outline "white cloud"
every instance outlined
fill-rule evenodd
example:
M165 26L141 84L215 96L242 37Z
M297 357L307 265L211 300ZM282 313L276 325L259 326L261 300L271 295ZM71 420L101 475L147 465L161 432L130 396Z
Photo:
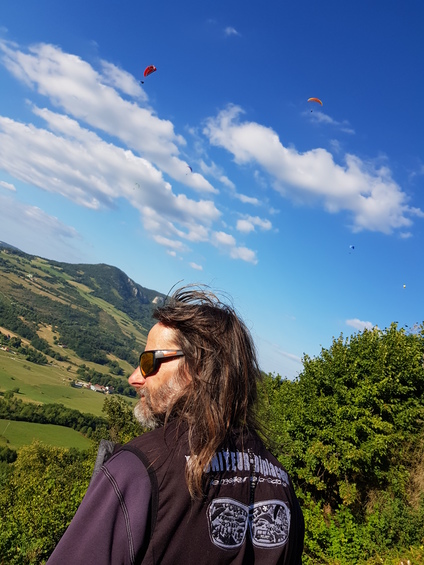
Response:
M150 108L144 108L134 102L123 99L114 88L108 85L118 81L120 76L125 84L126 91L132 91L135 87L126 74L113 65L102 62L104 74L99 73L89 64L77 56L65 53L53 45L41 44L30 47L27 53L21 51L16 45L0 40L0 49L3 53L2 62L14 76L50 99L52 103L74 117L122 141L129 147L154 163L173 178L200 192L216 192L215 188L199 174L186 175L187 165L184 161L179 159L179 146L186 144L185 139L174 132L173 124L168 120L159 119Z
M209 242L231 257L253 263L257 263L256 252L239 245L234 236L216 230L216 222L226 223L212 198L218 191L206 178L197 172L187 174L187 161L180 157L180 148L186 145L185 139L176 133L172 121L160 119L147 104L147 97L136 80L129 73L106 61L100 61L100 71L87 62L52 45L40 44L25 50L10 42L0 40L0 61L17 79L46 98L46 107L30 106L36 118L33 123L22 123L7 117L0 116L0 168L16 179L46 191L60 195L78 205L95 210L115 206L118 198L125 198L140 214L144 228L155 241L170 251L184 253L191 251L187 244ZM213 163L208 166L203 164L201 168L224 185L242 202L257 205L258 200L237 193L234 183ZM208 199L195 199L183 193L185 188L209 195ZM267 229L265 224L250 220L255 227ZM179 181L178 193L168 178ZM107 134L107 141L100 136ZM133 99L125 99L122 94Z
M224 32L226 36L238 36L242 35L234 28L235 27L229 26L225 28Z
M246 247L241 246L237 246L236 239L232 235L222 231L217 232L213 232L211 235L211 243L225 252L229 254L231 258L245 261L253 264L257 264L257 259L256 252Z
M217 165L213 162L209 165L202 159L199 164L201 169L204 174L211 176L226 186L231 189L235 189L235 185L223 172L222 168Z
M175 251L176 250L181 252L186 251L186 248L182 242L163 237L163 236L156 235L155 237L154 235L154 240L158 243Z
M208 227L222 215L211 200L192 200L183 194L175 195L170 185L164 180L161 172L145 159L136 156L133 152L105 142L93 132L81 127L78 122L66 116L34 107L35 114L45 120L51 131L20 123L0 116L0 142L2 149L0 156L0 168L18 179L53 193L58 193L79 205L94 209L104 206L110 207L117 198L125 197L140 211L146 228L152 235L156 234L187 239L193 241L206 241L208 237ZM25 152L20 151L25 146Z
M191 267L196 270L202 271L203 269L203 267L202 266L197 264L193 262L191 262L189 263L190 267Z
M231 249L230 256L235 259L240 259L244 261L249 262L256 265L258 262L256 252L246 247L235 247Z
M336 120L332 118L328 115L321 111L316 111L308 114L307 112L302 113L306 116L309 116L311 121L318 124L326 124L331 125L338 128L345 133L351 134L355 134L353 127L352 129L347 119L341 122Z
M12 184L4 181L0 181L0 186L8 190L12 191L16 191L16 187Z
M354 155L346 154L344 167L335 163L331 154L324 149L320 148L301 153L292 148L285 147L272 129L253 122L240 122L240 116L243 111L238 106L229 106L215 117L208 120L204 132L212 144L226 149L233 154L236 163L259 165L273 178L273 188L285 197L302 204L320 203L330 214L347 211L352 219L352 231L366 230L382 232L388 234L398 229L409 228L412 224L411 216L424 217L422 210L409 206L407 195L392 178L390 170L385 166L378 167L363 161Z
M212 236L213 240L216 245L233 246L235 246L236 242L235 238L231 235L221 231L219 232L214 232Z
M255 231L255 227L258 227L266 232L272 228L272 223L266 219L262 219L257 216L253 217L254 216L247 216L242 219L238 220L236 226L237 230L243 233L249 233Z
M241 202L249 204L256 206L260 205L260 201L257 198L248 196L240 193L235 192L233 196L241 201Z
M241 219L237 221L236 229L241 232L246 234L251 232L255 230L255 227L252 222L249 221L244 219Z
M103 78L104 82L114 87L125 94L147 101L147 96L140 85L131 74L124 70L107 61L103 60L102 59L101 64L103 72Z
M350 319L346 320L346 324L360 331L362 331L366 329L371 330L374 326L371 322L367 321L362 321L357 318L353 318L355 319Z
M31 254L35 254L62 261L65 253L68 261L73 262L81 261L81 252L75 250L74 243L81 242L81 236L74 228L65 224L53 216L47 214L38 207L28 205L15 200L13 196L4 196L0 195L0 240L8 242L8 238L13 234L13 245Z

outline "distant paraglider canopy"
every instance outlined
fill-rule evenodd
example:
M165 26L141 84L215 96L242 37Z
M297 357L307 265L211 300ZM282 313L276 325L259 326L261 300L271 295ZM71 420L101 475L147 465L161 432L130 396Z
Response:
M322 106L323 106L323 102L318 98L313 97L308 99L308 102L315 102L321 105Z
M157 70L157 68L153 65L148 65L144 71L143 76L146 77L148 76ZM144 81L139 81L143 84L144 84Z
M146 77L151 74L157 70L155 66L153 65L147 66L144 72L144 77Z

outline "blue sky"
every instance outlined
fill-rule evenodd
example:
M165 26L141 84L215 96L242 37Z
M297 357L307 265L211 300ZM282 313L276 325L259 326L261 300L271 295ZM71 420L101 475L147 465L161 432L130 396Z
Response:
M302 355L315 356L342 333L345 337L369 327L385 328L393 321L408 328L423 320L424 120L422 93L424 86L424 4L418 0L343 3L338 0L302 3L245 1L80 1L67 2L2 0L0 12L0 238L26 252L61 261L110 264L120 268L141 285L166 293L177 283L204 283L228 295L253 333L263 370L292 378L302 370ZM155 64L157 71L140 83L146 66ZM311 97L321 98L323 106L306 101Z

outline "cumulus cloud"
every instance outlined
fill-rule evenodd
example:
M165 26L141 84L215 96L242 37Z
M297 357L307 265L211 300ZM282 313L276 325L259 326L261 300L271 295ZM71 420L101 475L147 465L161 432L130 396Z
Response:
M236 242L235 238L231 235L221 231L222 232L215 232L212 234L212 238L215 244L218 245L231 246L235 246Z
M236 239L232 235L222 231L217 232L213 232L211 235L211 243L217 247L229 253L230 257L234 259L240 259L246 262L254 264L258 263L256 252L246 247L242 246L237 246Z
M235 259L241 259L244 261L249 262L255 265L258 263L257 256L256 252L246 247L240 246L242 247L233 247L230 252L230 256Z
M66 53L53 45L39 44L24 50L10 42L0 41L1 62L18 79L45 97L55 109L30 105L35 116L45 127L0 116L0 168L21 181L72 200L75 204L95 210L115 206L118 198L126 198L140 213L144 228L158 244L163 246L171 253L190 253L189 243L210 242L211 231L222 215L212 199L190 197L181 190L177 193L164 174L198 193L214 195L219 193L201 173L187 174L187 161L180 157L180 148L186 145L185 139L176 133L170 120L161 120L147 104L147 97L133 76L111 63L102 60L98 71L79 57ZM235 185L213 164L210 169L221 182L233 190ZM231 250L238 246L235 240L229 245L217 237L212 244L231 254ZM119 92L136 99L136 102L122 97ZM104 133L108 135L108 142L100 136ZM247 261L252 261L246 253Z
M368 321L362 321L357 318L353 318L355 319L350 319L346 320L346 324L360 331L362 331L366 329L371 330L374 326L375 325Z
M412 224L412 217L424 217L422 210L409 206L407 195L392 178L390 169L384 166L378 167L363 161L357 156L350 154L345 155L343 166L335 163L331 154L324 149L319 148L301 153L290 147L285 147L272 129L253 122L241 121L242 109L231 104L215 117L208 119L204 131L212 144L224 148L232 154L236 163L259 165L273 178L273 188L283 196L299 203L322 205L330 214L345 211L350 214L352 231L366 230L382 232L388 234L396 230L408 229Z
M266 219L262 219L257 216L253 217L254 216L247 216L242 219L238 219L236 229L243 233L249 233L255 231L255 228L258 227L262 230L267 231L272 228L272 223Z
M191 268L194 268L192 269L202 271L203 269L204 268L200 265L193 262L190 262L189 264Z
M127 93L136 92L135 86L126 73L110 63L102 62L103 74L97 71L88 63L77 56L66 53L54 45L42 44L32 46L26 53L10 42L0 41L0 49L3 53L2 61L4 65L14 76L50 99L53 104L73 117L118 139L156 165L173 178L200 192L216 192L215 188L199 174L186 176L187 163L179 158L179 147L186 144L185 138L175 133L172 122L158 118L151 109L122 98L113 86L120 81L120 90L124 89Z
M255 197L251 197L240 193L234 192L234 197L240 200L241 202L255 206L259 206L261 204L259 199Z
M147 100L147 96L141 87L139 82L132 75L126 71L107 61L103 60L101 61L103 81L113 87L125 94L145 100Z
M0 186L8 190L12 191L16 191L16 187L12 184L4 181L0 181Z

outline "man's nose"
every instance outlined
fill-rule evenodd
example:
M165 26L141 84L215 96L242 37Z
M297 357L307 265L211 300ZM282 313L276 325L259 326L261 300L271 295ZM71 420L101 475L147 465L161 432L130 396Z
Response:
M145 384L146 380L141 373L140 367L137 367L130 376L129 375L128 381L131 386L138 387L142 386Z

